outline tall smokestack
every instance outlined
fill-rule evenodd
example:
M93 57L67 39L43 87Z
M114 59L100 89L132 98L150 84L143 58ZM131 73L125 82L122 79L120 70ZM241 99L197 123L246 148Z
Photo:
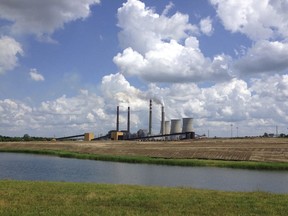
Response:
M161 111L162 109L161 114L161 128L160 132L163 136L165 133L165 116L164 107L162 104Z
M149 112L149 133L148 131L149 135L152 135L152 101L150 98Z
M119 106L117 106L117 111L116 124L116 131L119 131Z
M128 107L127 121L127 131L129 137L130 131L130 107Z

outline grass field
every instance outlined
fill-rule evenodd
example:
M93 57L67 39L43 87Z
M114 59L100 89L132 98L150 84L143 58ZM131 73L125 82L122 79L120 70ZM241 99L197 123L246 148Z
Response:
M19 215L23 216L28 215L107 215L210 215L270 215L287 215L288 209L288 195L273 194L258 192L245 193L237 192L226 192L203 190L197 190L185 188L168 188L120 185L89 184L85 183L39 182L13 181L0 181L0 215Z
M189 188L174 188L116 185L77 183L20 181L0 180L0 215L85 215L221 215L287 215L288 209L288 194L274 194L259 192L226 192L206 190L197 190ZM119 161L133 163L149 163L186 166L212 166L257 169L267 169L288 170L288 139L245 139L241 140L221 139L210 140L167 142L45 142L32 142L0 143L0 152L18 152L56 155L62 157L69 157L98 160Z
M206 139L196 140L176 141L174 142L170 141L166 142L162 141L154 142L126 141L105 141L83 142L76 141L60 142L17 142L13 143L5 142L0 142L0 149L10 149L51 150L59 150L102 155L133 156L143 156L159 158L193 159L211 159L224 160L247 161L280 162L288 162L288 138L258 138L256 139Z

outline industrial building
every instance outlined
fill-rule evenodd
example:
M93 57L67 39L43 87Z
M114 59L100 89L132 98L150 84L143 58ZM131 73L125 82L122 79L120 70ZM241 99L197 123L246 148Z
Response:
M161 105L161 121L160 130L158 134L153 134L152 131L153 110L152 108L153 102L150 98L149 105L149 114L148 129L140 129L135 133L132 134L130 130L130 107L128 107L127 112L127 130L120 130L119 125L119 106L117 106L116 113L116 126L114 130L110 130L106 135L100 137L94 138L94 133L88 133L72 136L57 138L57 140L76 139L83 137L84 141L99 140L147 140L145 141L154 140L174 140L187 139L191 139L195 138L195 133L193 129L193 118L188 118L165 120L165 110L164 105Z
M121 140L172 140L187 139L191 139L195 137L195 134L192 126L193 118L173 119L170 121L165 119L165 112L163 104L161 107L161 125L159 134L153 134L152 131L153 110L152 107L153 102L150 98L149 105L149 115L148 130L144 129L137 130L137 133L131 134L130 129L130 107L128 107L127 116L127 130L119 130L119 106L117 106L116 115L116 126L115 130L109 131L107 135L93 139L96 140L102 139Z

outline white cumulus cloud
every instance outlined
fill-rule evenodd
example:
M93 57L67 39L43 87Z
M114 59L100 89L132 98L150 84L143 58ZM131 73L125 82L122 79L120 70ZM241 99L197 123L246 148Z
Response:
M287 44L288 36L288 13L287 15L288 3L286 0L279 0L275 1L267 0L250 0L244 1L222 0L210 0L211 4L215 6L217 14L225 28L226 29L234 33L239 32L245 35L253 41L252 46L245 48L245 52L242 52L238 59L233 60L233 66L229 69L233 71L232 73L241 76L248 76L253 77L257 74L262 74L267 73L274 74L287 72L288 68L288 48Z
M155 45L163 41L168 41L171 39L177 40L177 41L187 37L189 35L194 33L198 31L197 26L189 24L189 16L176 12L172 17L168 17L164 14L160 15L156 13L151 9L146 7L144 3L138 0L128 0L122 7L118 9L118 25L121 29L119 36L120 43L123 48L127 48L130 47L140 53L143 54L155 47Z
M30 70L29 74L31 79L35 81L44 81L45 80L44 76L40 74L37 70L38 69L30 69Z
M246 54L241 58L235 62L235 68L240 71L244 74L271 72L280 72L287 71L288 67L288 44L276 41L271 42L266 40L262 40L264 41L259 41L254 44L251 48L247 50Z
M51 40L50 35L57 29L62 28L64 24L78 19L84 19L89 16L90 12L90 6L94 4L100 3L100 0L84 0L72 1L68 0L50 1L43 1L27 0L23 1L15 0L2 0L0 3L0 18L10 21L13 24L10 26L13 33L20 34L27 33L36 35L39 39L46 40Z
M156 13L151 9L146 7L144 3L137 0L128 0L122 7L118 9L118 25L121 29L119 36L120 43L124 49L122 53L118 53L114 58L114 62L119 68L124 75L139 77L150 82L196 82L208 80L221 80L230 79L231 75L229 65L230 57L226 55L217 55L212 59L204 56L200 49L199 40L194 35L198 33L198 28L194 25L190 24L188 15L185 15L178 12L170 17L164 14L160 15ZM202 31L206 34L211 34L213 30L210 17L208 17L202 20L201 25Z
M33 114L33 109L24 103L20 101L17 101L9 99L3 99L5 100L0 100L0 107L1 121L0 119L1 130L5 129L3 130L5 131L1 131L2 135L4 133L17 131L18 127L25 127L29 124L30 120L29 119Z
M229 56L221 55L215 56L212 60L204 56L199 48L199 41L194 37L190 37L185 40L185 45L182 45L173 40L169 42L157 44L154 49L150 50L143 56L139 53L131 48L124 49L123 53L119 53L114 58L115 63L123 74L130 76L137 76L145 80L152 82L196 82L208 80L221 80L228 79L231 77L229 65L231 60Z
M253 96L253 102L251 105L250 110L251 116L259 121L262 120L265 122L278 122L278 124L287 125L288 119L287 114L288 104L287 100L288 96L288 75L279 75L277 74L273 76L265 76L261 78L256 78L252 80L250 91L252 92Z
M267 0L247 0L243 1L227 0L209 0L216 8L217 13L223 24L226 29L233 32L240 32L246 35L250 38L254 40L267 39L271 39L279 37L284 38L288 38L288 12L287 14L288 6L288 2L285 0L279 0L275 1Z
M8 71L13 69L17 66L18 60L18 55L23 55L24 53L21 46L17 41L10 37L6 36L2 36L1 38L0 36L0 74L3 74Z
M211 36L213 34L213 30L214 30L212 25L212 21L210 17L206 17L206 18L200 20L200 24L199 22L201 32L206 35Z

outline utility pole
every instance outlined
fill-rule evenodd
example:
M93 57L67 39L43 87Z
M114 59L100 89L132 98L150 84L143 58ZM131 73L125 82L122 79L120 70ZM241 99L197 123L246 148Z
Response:
M231 139L233 136L233 124L229 125L231 126Z

